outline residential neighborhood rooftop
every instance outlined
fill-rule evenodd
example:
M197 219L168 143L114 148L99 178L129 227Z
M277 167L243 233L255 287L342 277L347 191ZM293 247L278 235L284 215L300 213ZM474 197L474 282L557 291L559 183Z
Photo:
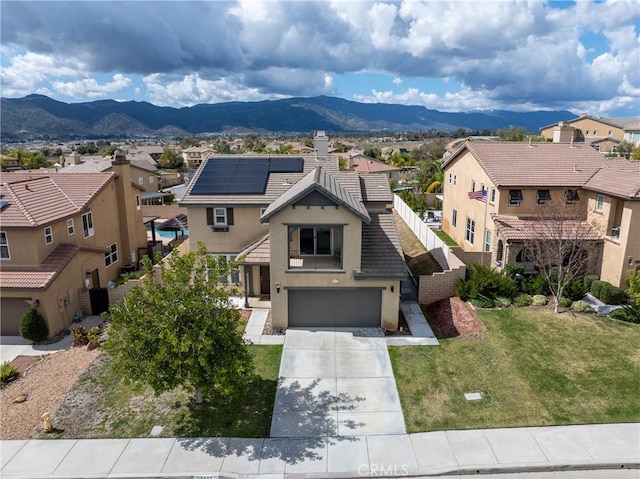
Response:
M534 217L503 215L497 215L493 214L492 218L499 233L505 241L521 241L556 237L558 231L560 231L559 223L562 222L562 234L563 239L598 240L604 239L591 224L584 220L575 219L569 218L570 219L557 220L550 224L544 218Z

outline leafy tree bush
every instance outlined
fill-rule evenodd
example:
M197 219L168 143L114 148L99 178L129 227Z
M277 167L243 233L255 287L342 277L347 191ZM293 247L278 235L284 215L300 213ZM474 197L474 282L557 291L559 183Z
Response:
M42 341L47 338L49 331L47 324L44 318L37 309L32 307L26 312L21 321L20 328L20 333L23 338L36 342Z
M609 316L615 319L637 324L640 324L640 305L634 304L630 304L622 307L623 308L616 309L610 312Z
M595 275L588 274L583 277L583 284L585 291L590 291L592 283L595 281L599 280L599 276Z
M455 282L455 290L457 295L464 300L476 299L482 296L492 299L499 297L513 298L517 290L517 285L515 281L504 273L494 270L487 266L478 264L469 264L467 268L466 278L464 280L460 278Z
M564 297L568 298L573 301L577 301L583 299L586 293L586 289L582 280L577 280L568 284L563 291Z
M602 290L605 286L605 281L595 280L591 283L590 289L590 293L597 298L600 299L601 294Z
M526 294L521 294L517 296L516 296L513 301L514 306L519 307L523 307L530 306L532 302L532 298L530 295Z
M12 363L8 361L4 361L0 366L0 387L3 387L12 380L18 375L18 371Z
M559 305L564 308L569 308L571 307L573 302L572 299L566 297L562 297L560 300L560 304Z
M548 300L547 296L543 295L534 295L532 298L532 305L535 306L543 306L547 304Z
M597 298L607 304L614 305L622 304L626 299L626 295L623 290L605 281L594 281L591 286L591 293Z
M583 313L591 313L594 311L591 307L586 301L582 300L578 300L578 301L573 302L572 307L575 311Z
M478 295L478 297L471 299L471 303L474 307L479 308L485 308L487 309L495 307L495 303L493 299L485 296L483 295Z
M540 275L537 275L524 281L523 280L521 287L522 291L530 295L545 295L549 294L549 289L548 284L544 276Z
M515 279L517 275L523 275L525 270L524 266L522 264L514 263L508 263L507 265L506 263L504 270L507 276L511 277L511 278Z
M505 308L507 308L512 305L512 302L510 298L498 297L496 297L494 301L496 307Z

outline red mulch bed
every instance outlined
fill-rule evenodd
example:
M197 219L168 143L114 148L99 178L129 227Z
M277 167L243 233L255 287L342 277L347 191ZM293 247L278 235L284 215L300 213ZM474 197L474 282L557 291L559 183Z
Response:
M452 297L437 302L427 306L428 321L437 338L442 339L450 338L459 336L471 339L475 339L483 337L486 330L485 326L472 307L467 303L456 297Z
M19 374L21 375L25 372L27 368L36 363L41 359L36 356L18 356L11 361L12 365L16 368Z
M248 309L238 309L238 310L240 314L240 319L244 321L248 321L252 311Z

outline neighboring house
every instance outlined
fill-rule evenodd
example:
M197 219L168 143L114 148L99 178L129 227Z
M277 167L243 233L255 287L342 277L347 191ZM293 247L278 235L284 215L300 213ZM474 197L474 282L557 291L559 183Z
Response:
M383 174L390 180L397 181L405 178L406 175L402 175L402 168L391 165L365 155L354 155L350 160L353 170L362 175L375 174Z
M128 153L133 155L137 155L141 154L148 155L156 162L159 160L164 151L163 146L159 145L139 145L128 149Z
M214 149L207 147L190 147L182 151L182 155L184 160L185 166L188 168L198 168L208 156L214 154Z
M94 315L103 312L109 306L106 291L107 282L117 278L123 265L136 264L147 249L147 237L141 210L136 203L137 189L130 183L129 162L120 156L113 163L113 171L106 173L69 174L46 172L22 172L4 173L0 175L1 208L0 213L0 297L2 313L1 335L18 335L20 320L30 305L36 306L48 323L50 335L54 335L68 327L77 311L81 310L80 295L88 290L91 296Z
M271 296L273 326L283 328L295 326L372 326L395 330L398 326L400 280L408 275L391 209L392 197L386 177L382 175L359 176L356 172L338 171L338 157L317 155L304 157L287 156L253 157L228 155L223 157L210 157L197 172L181 204L188 210L190 249L195 248L198 242L203 242L210 253L240 259L242 265L240 273L223 280L241 284L249 296Z
M594 145L598 145L601 152L613 153L617 150L613 147L625 139L625 129L634 125L638 126L639 118L596 118L583 113L577 118L572 120L560 122L556 124L548 125L541 128L541 135L546 139L555 142L581 142L594 143ZM609 140L609 143L599 143L603 140Z
M21 163L19 159L4 155L0 155L0 171L14 171L22 169Z
M636 120L635 122L629 125L624 128L624 140L638 146L640 145L640 120Z
M529 273L533 267L524 255L524 242L535 237L539 227L535 222L543 217L548 203L564 202L573 217L579 219L568 226L581 228L588 240L600 243L600 255L591 255L587 268L616 285L622 286L630 256L638 257L637 234L640 220L637 199L633 196L640 186L640 176L630 173L638 170L633 163L623 158L606 158L586 144L546 143L468 142L443 163L445 178L442 229L467 252L486 253L486 259L491 258L491 265L500 268L509 263L521 263ZM598 207L594 206L598 189L607 197L598 200ZM611 239L613 226L619 227L617 240ZM604 216L606 225L596 222L594 218ZM626 188L615 189L616 178ZM614 249L616 260L610 262ZM608 181L604 183L597 180L606 177Z

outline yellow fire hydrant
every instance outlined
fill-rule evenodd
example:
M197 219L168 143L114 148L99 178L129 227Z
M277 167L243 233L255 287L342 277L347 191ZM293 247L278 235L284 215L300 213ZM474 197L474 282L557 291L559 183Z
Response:
M45 412L41 417L43 419L44 423L43 427L45 433L49 433L53 432L53 426L52 422L51 415L49 412Z

